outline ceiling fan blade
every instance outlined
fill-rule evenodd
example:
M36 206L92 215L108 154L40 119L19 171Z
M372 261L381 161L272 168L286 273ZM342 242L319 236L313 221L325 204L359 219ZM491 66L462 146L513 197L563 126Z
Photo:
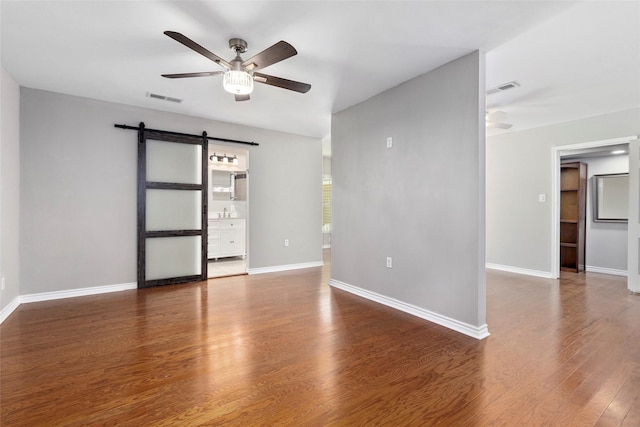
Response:
M236 94L235 97L235 101L246 101L250 99L250 95L246 94L247 95L240 95Z
M214 72L201 72L189 73L167 74L162 74L162 77L169 78L181 78L198 77L202 77L220 75L224 74L225 73L221 71L218 71Z
M242 66L249 70L253 70L262 69L293 56L297 54L296 48L284 41L280 41L249 59L243 62Z
M488 122L486 123L487 127L499 128L502 129L509 129L514 125L505 123L490 122Z
M267 75L260 73L254 73L254 80L257 82L282 88L294 91L301 93L305 93L309 91L312 85L304 83L295 81L273 76Z
M165 31L164 34L168 36L189 48L197 52L220 65L228 69L232 68L229 62L211 52L197 43L188 38L182 34L177 32L171 31Z
M503 111L487 111L486 114L486 119L490 121L501 121L506 119L507 113Z

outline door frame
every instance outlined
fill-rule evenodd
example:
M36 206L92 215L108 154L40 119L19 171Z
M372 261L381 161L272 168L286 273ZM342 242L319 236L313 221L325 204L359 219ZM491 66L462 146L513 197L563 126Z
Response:
M572 144L555 146L551 147L551 169L552 178L551 201L551 279L558 279L560 275L559 244L558 244L560 237L559 232L560 210L560 171L561 157L566 154L565 152L574 150L601 147L628 143L639 138L637 134L630 136ZM631 199L629 205L633 205ZM628 265L628 269L632 266Z
M241 156L244 158L244 167L239 170L221 168L217 169L212 164L208 162L207 180L211 180L211 171L215 169L221 171L229 172L233 171L238 172L242 171L246 173L246 197L244 209L244 214L243 218L245 223L244 233L244 237L245 257L244 255L245 268L243 274L247 274L250 263L249 247L250 243L250 200L251 196L250 191L250 167L251 151L247 148L234 147L224 144L218 144L214 141L209 141L209 147L207 156L211 156L212 151L217 154L221 153L225 154ZM213 209L212 204L216 202L212 197L208 202L209 209ZM226 275L215 275L208 277L212 279L227 276ZM210 181L209 190L213 186ZM209 197L213 194L209 191ZM209 269L208 274L212 271ZM215 267L211 268L215 271ZM217 219L215 218L207 218L210 219Z

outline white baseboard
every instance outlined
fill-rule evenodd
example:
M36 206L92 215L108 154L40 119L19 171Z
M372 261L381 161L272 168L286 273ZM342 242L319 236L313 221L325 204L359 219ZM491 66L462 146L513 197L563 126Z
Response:
M379 303L437 324L477 339L483 339L489 336L488 328L486 324L479 326L474 326L448 317L414 305L410 304L367 290L332 279L330 279L329 284L331 286Z
M137 289L137 282L130 283L91 287L58 291L21 295L17 297L6 307L0 313L0 324L21 304L26 303L39 302L67 298L100 294L120 291Z
M587 272L590 272L606 274L621 276L627 276L627 270L614 269L602 267L591 266L587 265L585 268Z
M549 272L526 269L515 267L497 264L487 263L486 266L487 269L491 269L505 271L520 274L528 275L545 278L552 278ZM622 276L627 276L627 271L625 270L614 269L602 267L590 266L586 265L585 268L587 272L590 272L606 274Z
M137 289L137 282L130 283L91 287L74 289L41 293L21 295L20 298L20 303L26 303L46 301L67 298L100 294L128 290Z
M294 264L275 266L270 267L252 268L248 269L247 271L249 275L258 274L277 272L300 269L316 267L321 267L324 265L322 261L316 261L318 262L313 262Z
M522 268L490 263L486 263L486 268L491 269L521 274L539 277L544 278L552 278L551 272L542 271L527 269Z
M9 304L0 311L0 324L2 324L7 317L16 309L17 309L20 304L20 298L19 296L15 298L9 303Z

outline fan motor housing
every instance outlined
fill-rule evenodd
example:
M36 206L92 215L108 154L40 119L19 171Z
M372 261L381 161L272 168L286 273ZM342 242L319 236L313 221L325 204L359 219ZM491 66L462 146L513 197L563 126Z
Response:
M246 41L242 39L238 38L233 38L229 40L229 45L230 49L235 51L238 53L244 53L247 51L248 45Z

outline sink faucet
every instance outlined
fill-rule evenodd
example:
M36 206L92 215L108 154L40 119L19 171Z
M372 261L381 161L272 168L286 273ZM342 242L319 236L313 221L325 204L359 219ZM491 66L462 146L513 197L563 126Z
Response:
M223 209L223 217L227 217L227 209L225 206Z

